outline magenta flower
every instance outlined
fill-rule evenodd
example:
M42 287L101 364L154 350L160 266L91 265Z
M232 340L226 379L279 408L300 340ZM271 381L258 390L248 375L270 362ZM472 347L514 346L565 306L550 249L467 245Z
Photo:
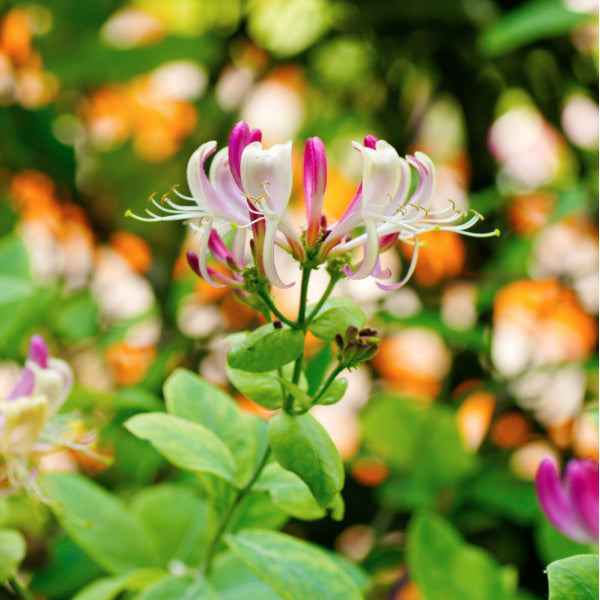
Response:
M599 534L599 468L598 463L590 459L579 460L574 458L568 462L562 480L555 462L546 458L539 467L536 478L536 487L539 503L550 522L564 535L577 542L590 544L598 544Z

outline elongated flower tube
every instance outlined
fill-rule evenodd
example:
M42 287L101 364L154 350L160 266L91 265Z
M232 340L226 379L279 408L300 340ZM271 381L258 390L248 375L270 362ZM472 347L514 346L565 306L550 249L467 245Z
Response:
M30 342L28 359L16 384L4 400L0 400L0 472L7 479L13 490L28 484L32 477L30 465L30 454L38 447L43 447L46 441L42 435L49 418L62 406L71 388L73 381L72 370L66 362L50 357L46 343L41 336L33 336Z
M292 188L292 163L291 159L292 143L289 141L284 144L278 144L264 151L260 142L253 142L244 149L241 161L241 177L243 190L252 206L258 219L265 222L264 240L254 240L258 250L261 241L262 247L260 253L265 274L271 283L279 287L289 287L294 284L286 284L280 279L275 266L275 248L276 244L292 252L298 260L303 260L306 254L298 236L285 212L289 201ZM276 236L280 232L283 234L284 238Z
M304 163L304 190L306 205L307 222L306 239L306 244L308 248L313 248L318 240L321 223L322 208L327 180L327 165L325 148L321 140L317 137L308 139L305 146Z
M361 184L354 198L338 222L334 224L320 250L321 257L343 254L359 247L363 247L363 259L354 271L348 264L344 271L349 278L362 279L368 276L382 277L388 274L381 272L378 261L380 253L399 240L413 245L413 254L408 270L400 282L387 285L377 282L378 286L384 289L396 289L406 283L416 268L419 244L418 235L429 231L448 230L476 237L497 235L497 231L481 234L467 231L483 217L476 212L469 218L464 212L456 210L454 205L450 200L447 209L432 212L428 210L435 188L435 168L429 157L420 152L402 159L393 147L383 140L377 140L372 136L367 136L364 146L354 142L355 147L363 156L363 175ZM409 198L412 166L420 177L416 188ZM365 231L355 237L347 237L355 230L363 226Z
M553 525L563 534L573 540L582 543L598 544L599 534L599 470L598 463L590 459L583 460L573 459L568 462L562 480L556 466L553 461L546 459L540 465L536 478L536 489L539 502L545 514Z

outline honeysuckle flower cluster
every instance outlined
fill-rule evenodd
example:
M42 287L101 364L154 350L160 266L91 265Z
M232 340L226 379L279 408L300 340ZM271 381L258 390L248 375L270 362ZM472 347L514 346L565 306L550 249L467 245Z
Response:
M328 224L322 211L327 181L327 163L325 147L317 136L306 141L304 156L304 187L307 223L302 232L296 231L286 212L292 190L292 141L263 149L260 131L240 122L233 128L228 146L215 154L207 177L204 164L216 149L216 141L206 142L194 152L188 163L187 175L191 196L185 196L172 188L183 203L173 201L166 194L160 202L151 197L154 208L146 210L147 216L128 215L143 221L181 220L200 233L198 252L190 251L187 256L190 265L195 272L213 286L249 291L249 272L282 289L295 283L282 281L277 269L275 247L283 248L307 269L314 269L326 262L337 265L337 278L363 279L370 276L385 281L376 283L383 289L397 289L409 280L417 264L420 234L431 231L447 230L470 236L483 237L495 235L499 232L475 233L469 230L483 217L474 211L470 216L456 209L451 200L444 210L429 211L435 187L435 169L431 159L420 152L402 159L391 145L368 134L363 144L353 143L363 157L362 181L338 222ZM398 282L390 282L391 270L380 267L380 255L400 241L413 246L412 259L403 277ZM209 252L222 269L214 269L208 265ZM354 250L363 249L362 259L353 263ZM411 193L413 171L419 182ZM231 243L223 238L233 229Z
M540 465L536 478L536 488L539 502L544 512L552 524L567 537L580 543L598 544L599 536L599 470L598 463L590 459L579 460L574 458L568 462L562 480L557 467L552 460L546 459Z
M23 487L39 493L34 482L37 461L49 453L61 448L86 449L93 439L81 440L78 432L74 431L68 422L63 424L56 414L68 396L73 383L73 373L69 365L63 360L50 357L45 340L40 335L34 335L30 342L28 358L13 389L0 402L0 485L3 493L11 493Z

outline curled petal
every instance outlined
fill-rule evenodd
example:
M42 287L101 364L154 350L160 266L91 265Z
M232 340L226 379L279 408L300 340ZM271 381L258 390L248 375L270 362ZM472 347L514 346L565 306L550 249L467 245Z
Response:
M417 265L419 248L418 241L418 237L415 233L413 241L413 253L409 267L404 277L398 282L394 284L383 284L377 281L376 284L381 290L390 291L398 289L406 284L410 279L414 273Z
M233 221L239 225L246 225L249 221L249 217L247 207L246 200L240 188L234 180L230 166L227 148L222 148L215 156L210 166L209 177L210 181L220 197L224 199L232 210Z
M304 158L304 190L306 203L307 221L308 225L307 230L307 243L309 247L313 247L316 243L320 227L322 208L327 179L327 165L325 148L321 140L317 137L313 137L306 142Z
M366 227L367 241L365 245L364 256L363 260L357 271L353 273L348 264L344 268L344 272L349 278L356 279L361 279L365 278L373 273L377 266L379 254L379 240L375 223L369 219L366 223Z
M581 521L587 530L591 541L598 544L599 532L599 474L598 464L591 460L571 460L567 465L565 472L565 478L574 504L580 517Z
M295 283L286 284L280 279L275 266L275 258L274 254L275 250L275 240L278 229L278 225L277 221L272 220L267 222L264 237L264 244L262 253L262 257L265 275L272 284L281 288L287 288L292 287Z
M584 543L588 542L590 537L577 515L574 505L567 490L561 481L557 467L551 459L545 459L540 465L536 478L536 487L538 499L544 512L552 524L564 535L576 541Z
M415 156L408 156L407 159L410 164L417 169L419 176L419 182L416 189L411 198L410 202L416 205L427 209L431 201L435 188L436 180L436 176L434 164L428 156L421 152L415 152Z
M250 130L247 122L241 121L236 124L233 129L230 136L228 148L229 160L232 175L234 180L240 189L242 189L241 168L241 162L243 151L248 144L256 141L260 142L262 135L260 129Z

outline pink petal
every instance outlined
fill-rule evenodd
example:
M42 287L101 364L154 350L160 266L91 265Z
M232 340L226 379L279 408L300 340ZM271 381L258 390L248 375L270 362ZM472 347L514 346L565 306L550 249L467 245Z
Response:
M47 368L47 362L49 355L48 347L43 337L39 335L33 335L30 341L28 360L32 361L42 368Z
M558 470L554 462L546 458L540 465L536 478L536 487L539 503L550 522L564 535L576 541L586 543L589 539L589 535L578 519L574 505L559 476Z
M364 137L364 146L370 148L375 149L378 139L374 136L370 134Z
M35 382L33 371L30 368L26 367L21 370L19 379L13 388L6 397L6 400L12 400L21 397L30 395L33 391Z
M261 141L262 135L261 131L257 129L251 131L247 123L243 121L239 121L234 127L230 136L228 149L229 155L229 162L232 175L239 188L242 189L241 170L241 160L243 151L247 145L255 141Z
M591 460L570 460L566 468L565 476L572 500L577 510L580 520L587 530L589 537L589 541L597 544L599 537L599 495L598 491L599 479L598 472L599 474L598 464Z
M325 148L321 140L317 136L306 141L304 159L304 189L306 204L306 209L308 226L307 231L307 243L309 247L313 247L317 240L320 224L320 220L327 179L327 165Z

